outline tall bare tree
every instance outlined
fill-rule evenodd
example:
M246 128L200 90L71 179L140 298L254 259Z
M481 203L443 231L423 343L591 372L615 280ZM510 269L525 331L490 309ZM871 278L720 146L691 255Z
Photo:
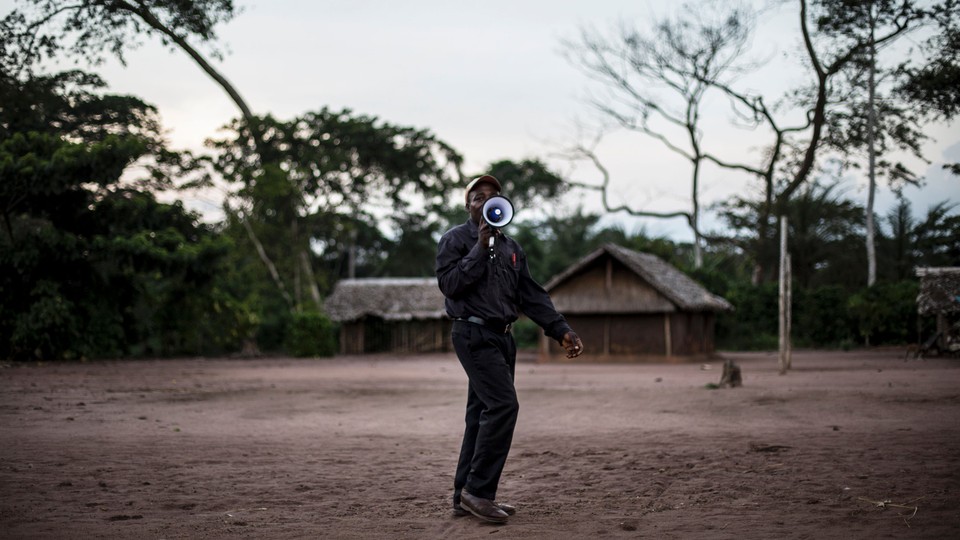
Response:
M602 192L602 202L606 211L661 218L685 217L694 235L694 261L696 268L702 265L702 236L699 225L701 210L699 196L703 163L709 156L703 147L701 107L712 82L721 81L736 72L734 64L742 55L749 33L748 12L738 9L717 13L703 7L686 5L676 15L655 21L648 32L623 22L606 34L585 26L577 39L564 41L561 46L568 61L602 85L604 93L591 99L591 104L604 120L622 128L649 136L689 162L691 168L690 191L690 211L656 212L637 209L628 204L614 205L609 198L610 174L594 150L603 133L591 143L577 142L567 152L568 157L590 161L604 175L602 184L576 184ZM682 133L680 137L667 134L672 129Z
M762 255L773 250L762 246L774 243L772 217L780 213L799 188L808 182L816 169L817 158L825 150L849 153L853 147L862 148L866 143L868 116L855 114L869 107L851 104L863 104L862 87L851 86L848 80L851 69L864 66L871 50L891 43L928 20L931 12L915 9L912 2L884 2L882 16L874 16L873 32L856 31L871 28L868 1L850 0L823 0L817 2L816 13L810 13L806 0L799 0L799 24L807 63L813 74L812 85L798 92L790 99L804 111L807 121L801 125L783 127L762 96L737 90L729 85L714 81L711 85L727 94L743 112L742 117L752 119L755 126L765 125L773 132L772 141L761 159L763 165L724 162L708 154L707 159L721 166L739 169L756 175L764 184L764 202L759 207L756 226L757 236L755 282L770 277L771 259ZM871 133L884 134L901 147L918 152L921 135L915 128L917 119L909 110L896 108L885 102L884 108L888 118L898 118L902 122ZM910 178L900 164L880 161L888 175L905 180ZM811 21L815 22L818 33L811 30ZM850 136L859 133L859 140Z
M869 56L871 49L880 49L927 22L937 20L945 37L933 45L956 55L956 1L946 0L921 9L908 0L817 0L812 11L805 0L798 0L799 22L805 60L812 73L811 85L778 100L801 110L806 121L788 126L781 111L762 95L737 89L732 78L740 72L733 66L751 29L746 12L732 7L719 26L731 32L712 32L697 9L689 9L675 23L656 24L646 37L623 30L611 39L585 30L579 42L566 45L567 55L608 90L605 100L594 99L595 107L618 125L650 135L689 160L692 166L692 212L634 212L626 205L612 206L607 198L611 179L597 157L596 143L575 145L571 155L592 161L604 177L603 184L583 186L604 192L603 204L608 211L625 211L635 215L688 218L698 240L704 235L698 226L700 204L697 195L702 162L753 174L763 185L763 203L756 206L755 245L746 248L755 255L755 282L771 278L775 260L775 220L795 192L811 179L823 151L853 148L851 134L860 134L859 148L865 148L864 128L858 131L868 119L864 114L853 124L853 114L841 112L843 103L864 102L844 79ZM770 133L770 142L757 160L732 161L703 149L698 112L704 93L715 89L729 97L739 116L752 129L764 126ZM918 150L920 132L903 127L917 127L915 109L894 110L886 101L877 104L876 144L892 139L902 148ZM957 109L949 81L956 70L908 70L917 80L937 80L931 91L915 92L917 101L935 101L946 116ZM679 101L698 114L670 114L670 101L650 90L662 86L686 98ZM689 140L677 144L650 124L652 118L685 128ZM910 181L910 175L901 165L880 159L876 165L890 177ZM715 52L704 56L685 54L690 50ZM721 45L717 49L694 45L705 42ZM872 26L868 15L872 5L876 13ZM700 58L713 60L706 63L683 61ZM659 53L663 49L677 53L673 56ZM730 42L711 40L726 35ZM890 119L902 120L896 126Z

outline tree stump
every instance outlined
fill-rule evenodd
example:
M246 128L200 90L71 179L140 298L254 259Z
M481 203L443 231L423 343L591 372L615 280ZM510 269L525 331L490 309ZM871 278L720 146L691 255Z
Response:
M724 363L721 379L719 385L721 387L737 387L742 386L742 381L741 368L728 358Z

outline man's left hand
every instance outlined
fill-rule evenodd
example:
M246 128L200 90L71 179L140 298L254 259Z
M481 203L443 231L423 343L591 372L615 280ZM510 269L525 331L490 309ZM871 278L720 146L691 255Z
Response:
M581 340L575 332L569 330L563 337L562 346L566 351L567 358L574 358L580 356L583 352L583 345Z

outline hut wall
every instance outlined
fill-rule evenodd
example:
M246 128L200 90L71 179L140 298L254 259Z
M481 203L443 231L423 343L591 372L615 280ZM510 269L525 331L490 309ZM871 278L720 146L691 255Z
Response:
M623 264L610 258L604 258L575 277L559 285L549 293L554 303L560 313L659 313L671 311L675 309L673 304Z
M566 317L569 324L577 332L584 344L586 353L581 359L587 361L594 360L606 360L613 356L650 355L664 356L666 344L663 314L631 314L627 315L571 315ZM551 356L561 356L565 354L561 346L554 340L548 339L548 348L547 353Z
M363 321L352 321L341 323L340 332L340 354L362 354L364 351L364 332L365 326Z
M714 345L713 341L715 318L714 314L706 312L684 312L670 314L670 323L672 354L679 356L691 356L709 354L714 353Z
M613 361L662 360L669 357L680 359L708 355L714 352L713 338L715 317L713 313L660 313L652 314L596 315L573 315L565 317L584 342L586 352L578 361ZM541 345L541 359L545 361L563 361L566 353L556 341L545 338ZM669 345L667 338L668 331L670 336Z
M393 323L390 352L409 353L444 352L452 350L452 344L450 336L452 322L445 320L414 320L410 321L401 321Z
M389 352L406 353L445 352L453 350L450 334L452 322L444 319L400 321L387 321L374 317L369 317L362 320L342 323L340 331L340 354L365 354Z

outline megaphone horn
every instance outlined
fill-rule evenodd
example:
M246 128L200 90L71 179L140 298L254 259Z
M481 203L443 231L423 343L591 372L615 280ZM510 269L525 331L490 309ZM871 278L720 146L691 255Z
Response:
M514 208L511 201L506 197L498 195L490 198L485 203L482 209L482 215L484 220L492 227L501 228L509 224L512 220L514 216Z
M499 229L509 224L512 220L514 216L514 208L512 203L508 198L498 195L487 200L483 206L482 211L482 217L487 224L494 228ZM494 237L490 237L490 247L493 248Z

